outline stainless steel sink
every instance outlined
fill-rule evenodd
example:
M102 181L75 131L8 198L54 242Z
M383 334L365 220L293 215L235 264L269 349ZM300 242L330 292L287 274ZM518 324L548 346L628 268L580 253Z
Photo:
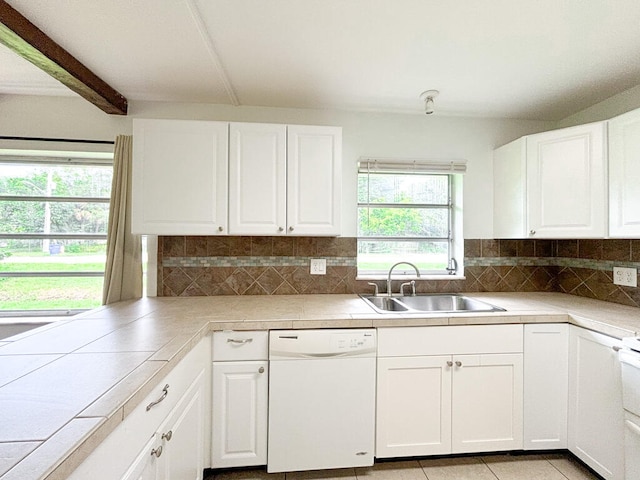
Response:
M382 313L404 312L405 313L450 313L473 312L488 312L505 311L505 309L466 296L455 294L425 294L427 295L405 296L392 297L386 296L360 295L361 297L373 307L377 312Z

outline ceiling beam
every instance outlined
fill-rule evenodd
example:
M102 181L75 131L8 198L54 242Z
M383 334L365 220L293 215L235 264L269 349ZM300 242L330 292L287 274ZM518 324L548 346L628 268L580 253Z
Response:
M19 55L35 65L108 114L127 115L127 99L96 75L11 6L5 0L0 0L0 42Z

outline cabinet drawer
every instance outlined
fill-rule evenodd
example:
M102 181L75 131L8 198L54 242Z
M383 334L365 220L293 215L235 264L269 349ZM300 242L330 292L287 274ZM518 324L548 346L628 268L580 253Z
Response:
M518 353L523 352L523 325L475 325L473 326L450 326L416 327L382 328L378 329L378 357L430 355L510 353Z
M213 333L213 361L259 360L268 360L268 331L221 331Z

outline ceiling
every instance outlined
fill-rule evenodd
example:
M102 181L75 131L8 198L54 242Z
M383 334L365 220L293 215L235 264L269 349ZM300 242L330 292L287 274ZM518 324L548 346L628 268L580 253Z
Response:
M10 0L6 1L130 101L204 102L217 104L423 113L420 92L429 89L441 90L436 100L436 114L559 120L640 83L640 1L634 0L187 0ZM0 94L74 95L66 88L0 44Z

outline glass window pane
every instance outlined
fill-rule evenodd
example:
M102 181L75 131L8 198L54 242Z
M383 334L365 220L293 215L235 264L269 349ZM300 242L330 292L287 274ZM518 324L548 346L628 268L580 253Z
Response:
M0 277L0 310L38 310L61 309L88 309L100 306L101 302L103 277L27 277L23 278L9 277Z
M109 210L109 203L81 202L58 202L6 201L0 200L0 233L40 233L48 234L53 233L106 234Z
M104 272L106 257L106 240L23 240L7 239L0 241L0 272L22 273L29 272ZM103 277L0 277L0 310L39 310L62 309L83 309L94 308L101 305Z
M358 203L391 203L447 205L449 200L449 184L447 175L425 175L403 174L359 174L358 183Z
M448 237L449 226L448 221L449 214L448 209L440 208L436 209L416 208L376 208L358 207L358 213L359 223L358 236L422 237Z
M112 174L112 166L61 165L56 165L0 163L0 195L33 196L71 196L108 198L110 194Z
M358 253L357 258L358 274L387 272L391 266L400 261L408 261L415 264L421 271L433 271L446 269L448 261L448 242L410 241L368 241L361 238L358 242ZM405 271L409 274L414 274L413 268L407 267ZM400 275L404 268L399 266L397 271Z
M106 257L106 240L46 240L0 239L0 272L104 272Z

